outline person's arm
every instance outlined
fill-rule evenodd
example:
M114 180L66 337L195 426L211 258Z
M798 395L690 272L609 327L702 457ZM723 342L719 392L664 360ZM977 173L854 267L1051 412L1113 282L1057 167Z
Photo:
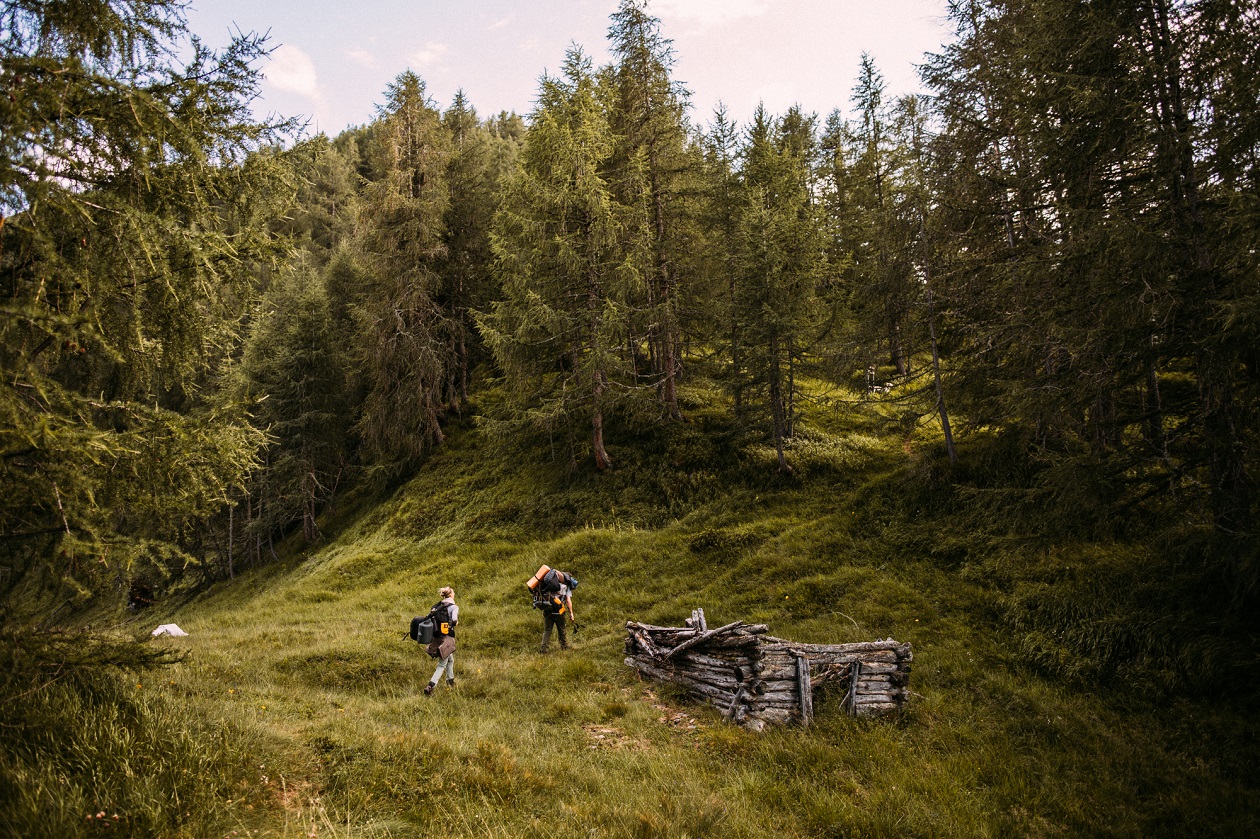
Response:
M452 627L456 626L458 623L459 608L457 604L452 603L449 608L450 623Z
M566 601L570 620L572 623L576 623L576 619L574 615L571 594L566 595Z

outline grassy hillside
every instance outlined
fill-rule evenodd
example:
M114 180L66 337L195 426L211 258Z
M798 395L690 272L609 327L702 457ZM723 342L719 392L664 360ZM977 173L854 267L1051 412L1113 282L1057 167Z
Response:
M18 835L411 836L421 829L449 837L1076 836L1251 836L1260 828L1254 684L1204 684L1205 677L1245 679L1255 661L1233 661L1246 646L1219 625L1169 638L1179 624L1202 619L1193 604L1164 609L1184 571L1155 541L1098 542L1026 537L944 484L932 439L914 436L873 406L818 415L793 450L795 478L773 478L773 453L738 439L702 389L688 392L689 424L649 438L616 441L614 473L565 475L538 441L490 441L473 426L458 428L418 475L381 504L347 503L324 519L328 543L215 588L172 611L150 612L132 631L175 620L190 636L156 643L184 652L183 662L46 702L23 719L76 732L55 747L23 740L4 767L5 825ZM698 605L715 625L738 619L769 623L775 634L802 641L837 642L891 637L914 644L913 701L897 719L853 721L823 701L815 726L748 734L668 689L640 681L621 662L626 618L676 625ZM571 651L538 654L541 615L531 610L522 584L542 562L569 570L582 581L575 604L581 627ZM434 665L403 633L411 616L426 611L446 583L456 588L461 614L456 688L421 694Z

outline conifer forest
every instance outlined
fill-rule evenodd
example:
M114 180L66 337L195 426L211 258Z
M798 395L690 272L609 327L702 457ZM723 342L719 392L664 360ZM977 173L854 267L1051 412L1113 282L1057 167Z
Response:
M698 113L676 72L673 44L647 0L621 0L607 23L607 65L576 43L539 78L532 112L483 114L463 92L439 103L410 69L381 91L372 120L332 136L252 111L271 46L265 34L239 33L225 49L206 48L174 0L3 0L0 29L0 555L0 835L23 836L408 836L422 828L469 836L1252 836L1260 825L1260 65L1260 6L1250 0L949 0L952 39L922 60L923 94L893 97L869 54L831 112ZM892 638L915 645L908 708L892 721L856 722L820 706L817 725L755 736L644 682L620 662L627 619L672 626L700 606L714 626L744 619L819 644ZM458 688L418 697L432 664L396 638L447 583L464 599ZM541 660L523 583L543 561L580 576L574 649ZM149 638L169 618L192 630L185 642ZM572 748L547 737L548 725L568 728Z

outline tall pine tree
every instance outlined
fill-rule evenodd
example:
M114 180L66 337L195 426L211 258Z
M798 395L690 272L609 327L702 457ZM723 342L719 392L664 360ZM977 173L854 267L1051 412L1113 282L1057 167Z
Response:
M504 295L480 321L481 331L512 386L509 426L529 425L559 436L566 443L571 463L577 463L582 426L586 427L595 466L602 470L613 465L605 444L605 416L616 392L630 380L624 352L629 295L640 275L624 247L625 233L637 224L615 200L605 176L614 147L603 95L587 57L576 47L566 55L562 78L544 77L516 174L510 180L495 222L494 246Z
M686 115L687 91L670 76L674 61L671 42L660 34L660 21L648 13L646 0L622 0L612 19L609 35L616 63L612 70L614 97L610 114L610 127L618 141L611 163L610 179L619 202L643 206L641 236L648 244L642 271L649 280L645 287L646 321L644 325L652 368L666 417L681 420L676 381L682 369L682 297L685 291L682 273L685 266L687 199L696 164L689 148Z
M369 271L370 283L359 307L361 348L356 364L368 387L357 425L375 464L393 470L405 467L444 439L440 420L449 394L452 334L457 328L439 299L441 281L436 268L446 253L444 220L450 204L446 180L450 146L439 115L426 96L424 81L408 70L388 86L373 135L372 164L376 179L366 187L355 245Z
M774 446L780 473L789 474L793 471L786 458L785 441L793 435L797 392L796 370L820 328L817 291L825 264L821 221L812 194L810 157L814 143L813 122L794 109L777 121L759 107L750 125L742 154L741 179L742 195L737 210L737 237L739 244L733 289L733 315L736 319L743 368L736 370L734 386L748 397L749 419L765 418L762 425Z

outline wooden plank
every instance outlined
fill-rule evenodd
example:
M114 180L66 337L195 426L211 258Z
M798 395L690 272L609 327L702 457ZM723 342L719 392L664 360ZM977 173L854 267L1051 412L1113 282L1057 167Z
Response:
M800 706L802 724L808 726L812 723L813 717L812 687L810 676L810 662L805 656L797 656L797 676L799 708Z
M851 667L849 687L844 702L841 704L848 709L850 715L856 715L857 704L856 699L857 685L860 680L862 667L860 662L854 661Z

